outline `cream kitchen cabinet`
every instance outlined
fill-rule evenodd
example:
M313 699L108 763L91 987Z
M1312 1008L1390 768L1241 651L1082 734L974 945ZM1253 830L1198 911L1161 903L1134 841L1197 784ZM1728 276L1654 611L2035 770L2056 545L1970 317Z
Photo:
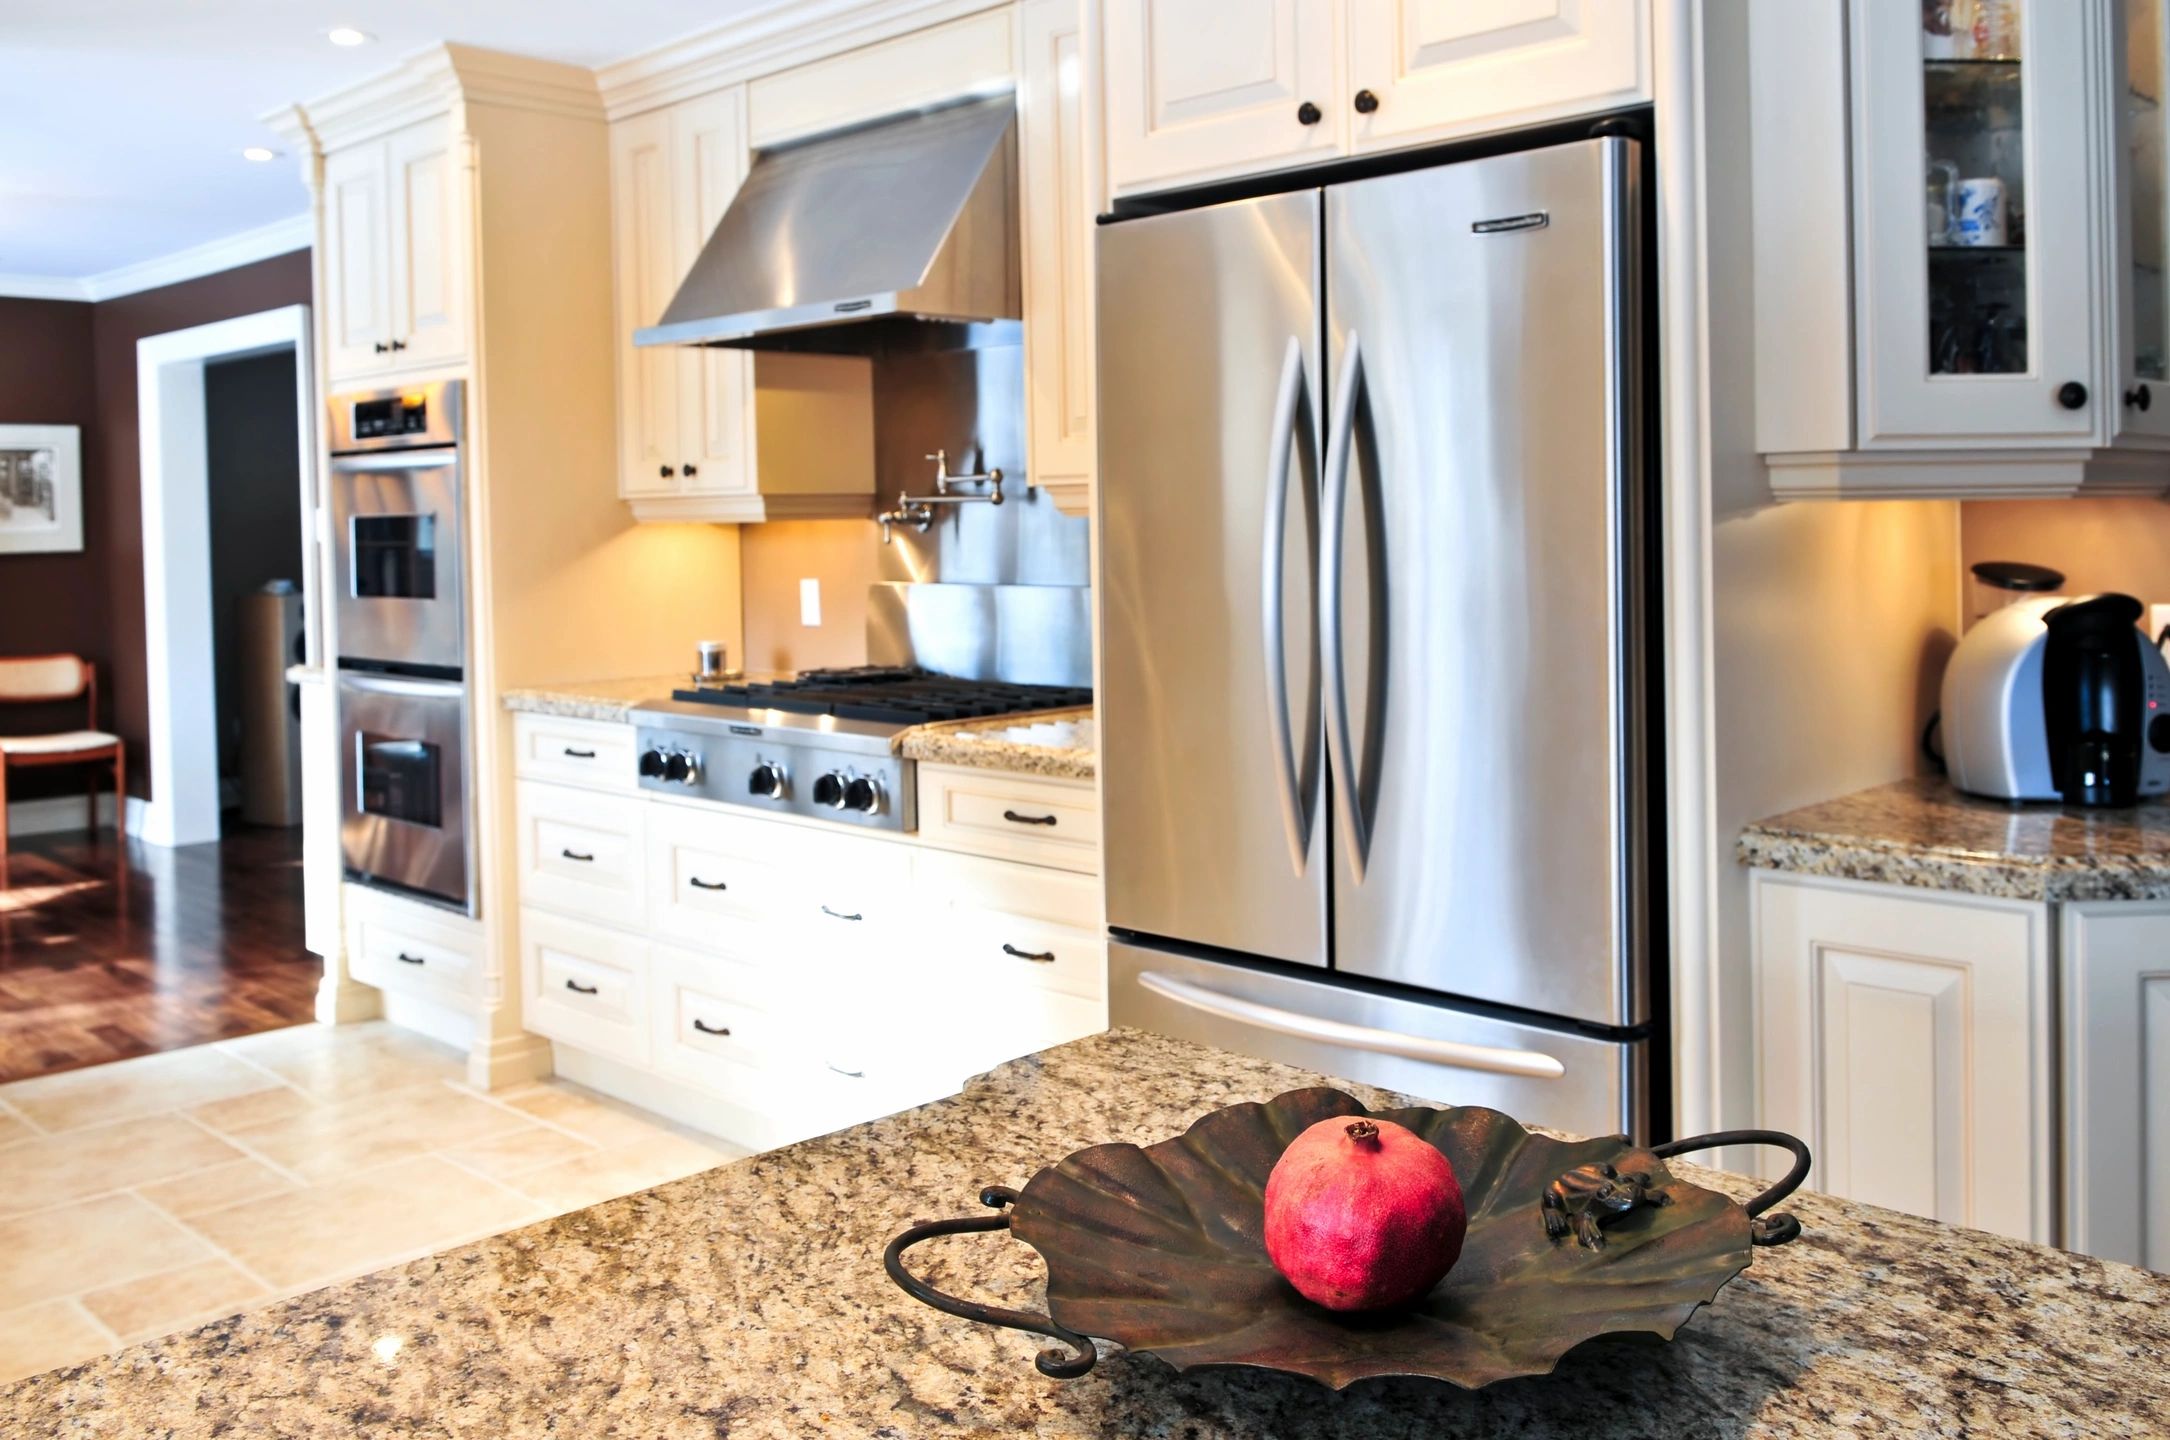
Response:
M1101 13L1109 179L1117 195L1431 142L1645 103L1652 95L1648 0L1576 4L1486 0L1450 5L1371 0L1345 5L1325 0L1108 0Z
M2170 1273L2170 902L2084 902L2059 907L2063 999L2066 1246L2101 1257Z
M1912 6L1856 0L1849 6L1774 6L1752 26L1757 441L1779 497L2001 497L2160 492L2170 487L2170 407L2154 404L2166 374L2164 52L2161 4L2111 0L2052 5Z
M1810 1187L1909 1212L2044 1243L2055 1243L2056 1135L2051 943L2048 906L1758 871L1753 874L1761 1080L1761 1123L1802 1136L1816 1158Z
M327 153L323 168L325 324L328 378L334 382L392 373L449 367L463 361L469 350L469 287L467 277L464 171L449 118L439 117Z
M1087 37L1080 17L1080 0L1029 0L1020 8L1018 82L1021 229L1027 399L1028 480L1032 487L1046 491L1065 512L1083 513L1088 507L1096 460L1094 409L1094 229L1102 198L1098 146L1085 102L1084 78Z

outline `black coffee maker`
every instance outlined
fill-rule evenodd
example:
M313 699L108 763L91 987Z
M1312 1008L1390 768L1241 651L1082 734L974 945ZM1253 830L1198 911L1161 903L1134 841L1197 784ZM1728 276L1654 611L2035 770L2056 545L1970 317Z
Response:
M2048 633L2043 659L2042 686L2045 727L2052 780L2067 805L2126 806L2139 801L2144 774L2161 765L2170 748L2170 717L2162 656L2136 626L2144 610L2140 601L2127 595L2107 593L2073 601L2050 612L2043 621Z

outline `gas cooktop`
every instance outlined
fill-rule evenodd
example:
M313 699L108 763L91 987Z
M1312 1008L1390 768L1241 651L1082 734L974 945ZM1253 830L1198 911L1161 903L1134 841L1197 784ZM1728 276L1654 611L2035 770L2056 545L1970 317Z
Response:
M921 724L1090 705L1093 692L1086 688L970 680L907 667L868 666L813 670L766 680L734 680L673 690L674 701L776 711L789 715L822 716L907 727Z

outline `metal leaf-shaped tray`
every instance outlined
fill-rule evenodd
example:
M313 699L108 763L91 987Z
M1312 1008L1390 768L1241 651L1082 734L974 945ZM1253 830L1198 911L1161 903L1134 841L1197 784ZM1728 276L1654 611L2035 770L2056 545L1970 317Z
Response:
M1375 1376L1430 1376L1472 1389L1511 1377L1549 1373L1568 1350L1600 1334L1642 1330L1667 1339L1751 1261L1752 1246L1783 1244L1800 1234L1791 1216L1758 1217L1798 1187L1809 1168L1806 1145L1780 1132L1735 1130L1642 1150L1620 1136L1570 1142L1533 1134L1506 1114L1480 1107L1376 1111L1435 1144L1451 1161L1465 1198L1469 1225L1460 1259L1444 1280L1413 1306L1385 1313L1337 1314L1302 1298L1272 1267L1263 1244L1263 1189L1286 1144L1319 1119L1374 1115L1350 1095L1322 1086L1210 1112L1181 1136L1152 1145L1108 1144L1083 1149L1032 1177L1021 1193L997 1186L981 1191L981 1203L1004 1213L918 1223L891 1242L884 1260L893 1279L916 1298L953 1314L1051 1336L1068 1346L1042 1351L1037 1368L1056 1379L1084 1375L1098 1358L1089 1335L1155 1354L1177 1367L1250 1366L1300 1373L1336 1388ZM1009 1228L1046 1260L1049 1317L977 1304L938 1292L904 1268L904 1250L935 1235ZM1672 1175L1664 1158L1718 1145L1780 1145L1795 1154L1792 1173L1746 1205ZM1616 1210L1582 1204L1595 1187L1609 1199L1635 1197Z

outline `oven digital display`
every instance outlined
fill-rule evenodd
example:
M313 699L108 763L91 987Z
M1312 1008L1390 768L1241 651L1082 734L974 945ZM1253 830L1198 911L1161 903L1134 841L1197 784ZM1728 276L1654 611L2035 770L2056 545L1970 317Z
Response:
M428 428L427 403L423 396L416 395L355 402L352 408L353 432L356 439L363 439L425 433Z
M436 597L437 524L433 514L355 516L351 522L352 587L355 597L428 600Z
M358 737L359 755L358 806L362 813L432 828L442 828L443 814L442 758L440 747L429 742L362 731Z

